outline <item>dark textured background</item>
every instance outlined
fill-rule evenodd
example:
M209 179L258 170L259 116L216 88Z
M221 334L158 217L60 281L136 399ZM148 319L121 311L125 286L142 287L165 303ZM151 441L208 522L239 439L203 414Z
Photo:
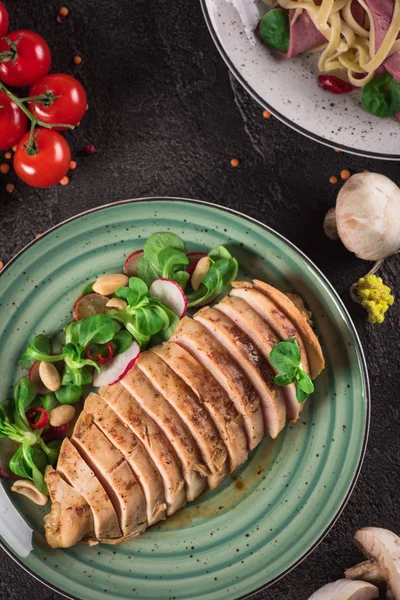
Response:
M353 532L360 526L375 525L399 531L399 410L400 356L397 337L400 324L400 302L392 308L384 325L368 326L363 309L349 302L348 286L365 272L368 265L354 258L337 244L327 241L322 232L322 219L327 209L333 205L338 188L327 181L345 167L354 172L366 169L375 170L400 181L399 164L368 160L332 151L297 134L273 118L264 120L261 108L234 81L211 41L197 0L68 0L69 18L61 25L55 19L61 3L54 0L6 0L13 28L31 28L44 35L53 50L53 72L66 71L77 76L87 89L90 108L80 127L68 136L78 166L67 186L35 191L16 180L13 174L0 175L0 259L5 262L39 233L64 219L89 208L117 200L148 195L172 195L196 198L225 205L262 220L290 239L314 260L338 290L353 316L367 355L372 385L372 427L366 459L357 487L337 524L313 554L283 580L255 597L260 600L306 600L311 592L327 582L341 577L344 569L361 559L351 542ZM39 584L1 552L0 557L0 599L15 600L54 600L61 597ZM382 276L395 288L399 281L398 258L394 257L382 268ZM86 157L82 150L89 141L96 146L96 154ZM11 195L4 190L8 180L16 183L16 192ZM83 56L83 64L76 68L71 62L75 54ZM237 169L230 166L232 156L241 159Z

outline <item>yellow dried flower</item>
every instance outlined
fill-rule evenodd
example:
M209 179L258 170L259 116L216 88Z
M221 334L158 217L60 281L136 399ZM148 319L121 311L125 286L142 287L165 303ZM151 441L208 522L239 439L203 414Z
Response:
M390 287L384 284L382 278L372 274L359 279L354 288L355 294L359 302L368 312L368 321L373 324L379 323L383 323L388 308L394 304L394 296L392 295Z

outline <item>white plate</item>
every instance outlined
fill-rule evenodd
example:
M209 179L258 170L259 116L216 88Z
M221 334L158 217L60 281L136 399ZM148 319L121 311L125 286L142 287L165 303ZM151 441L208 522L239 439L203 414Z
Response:
M201 0L203 11L214 42L231 71L248 92L264 107L285 123L297 131L321 143L352 153L368 157L391 160L400 160L400 124L392 119L380 119L364 111L360 105L360 94L356 91L350 94L338 95L331 94L320 89L317 83L316 57L309 54L287 60L280 57L254 36L254 30L260 18L266 11L266 5L260 0Z

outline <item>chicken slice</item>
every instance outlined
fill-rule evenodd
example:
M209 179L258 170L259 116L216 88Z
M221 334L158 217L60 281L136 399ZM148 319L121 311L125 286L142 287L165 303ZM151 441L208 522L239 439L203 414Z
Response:
M268 362L249 337L227 316L214 308L207 307L200 310L194 315L194 319L206 327L224 347L231 356L233 361L238 363L254 386L260 397L263 410L265 432L275 439L286 423L286 406L282 389L274 383L274 376Z
M255 287L270 298L278 307L293 323L302 337L306 350L312 379L315 379L325 367L325 362L320 344L317 337L306 318L301 312L287 296L275 288L259 280L254 280L253 283Z
M137 401L141 407L158 426L172 445L181 464L183 476L186 484L187 501L191 501L199 496L206 487L207 483L206 477L210 474L202 458L198 447L193 437L174 408L170 404L153 386L139 368L135 365L120 382Z
M198 401L197 397L185 383L155 352L143 352L136 364L149 380L153 386L171 405L176 411L192 435L200 451L202 458L210 473L207 479L209 489L215 489L227 475L228 471L227 459L228 455L226 448L213 421L202 404Z
M58 472L48 465L45 471L45 482L48 488L50 497L52 503L51 512L44 517L44 526L47 543L53 548L68 548L85 539L94 537L93 524L93 514L91 508L81 494L80 494L63 479Z
M120 529L117 516L113 506L105 490L93 472L80 455L69 439L65 438L62 443L57 465L57 470L76 491L82 495L91 509L93 514L95 537L100 542L108 542L122 537L122 533Z
M293 324L283 312L263 293L252 287L234 287L228 295L238 297L247 302L269 325L274 331L280 339L282 341L288 338L296 338L300 349L301 359L301 368L309 374L309 368L307 356L303 341L299 332Z
M213 420L227 449L229 455L230 471L232 471L247 460L248 452L246 435L243 425L243 417L239 414L234 405L218 382L182 347L174 343L166 342L159 346L154 347L150 350L157 354L192 390L198 398L198 402L203 403Z
M124 457L95 425L92 416L83 409L75 425L71 440L84 460L88 464L104 487L113 505L119 521L124 538L131 539L145 530L147 526L146 506L144 496L135 476Z
M96 424L111 442L123 455L127 461L141 486L145 497L147 510L147 519L149 526L165 517L166 509L163 481L154 463L138 438L119 418L110 406L97 394L91 393L86 399L84 408L87 413L91 414Z
M263 355L269 362L269 355L274 345L280 341L280 340L265 320L242 299L234 296L226 296L219 304L214 307L229 317L252 341ZM285 397L287 418L290 422L295 422L299 416L301 404L297 401L295 385L293 383L282 388L283 393ZM271 366L272 371L276 374L279 372Z
M238 411L243 417L250 451L256 447L264 435L264 425L259 396L252 384L239 366L231 357L224 348L204 326L190 318L184 317L180 322L170 341L176 342L190 353L217 380L227 393Z
M143 410L135 399L119 382L111 387L101 387L99 393L109 406L116 412L119 417L135 434L143 444L157 468L162 478L164 486L165 499L168 507L167 514L171 515L184 506L186 502L185 487L181 469L176 455L162 432L154 422Z

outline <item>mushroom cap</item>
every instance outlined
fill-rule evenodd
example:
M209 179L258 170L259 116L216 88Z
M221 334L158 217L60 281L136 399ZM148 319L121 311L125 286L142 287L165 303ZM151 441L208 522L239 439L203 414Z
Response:
M354 543L363 553L366 557L374 561L381 571L392 594L395 599L400 599L400 538L392 532L386 529L381 528L367 527L357 531L354 537Z
M328 584L321 588L312 595L308 600L374 600L379 598L379 592L378 588L367 582L342 579Z
M362 172L349 178L338 194L335 213L338 232L341 240L345 246L359 258L374 261L386 258L399 250L400 246L400 189L393 181L383 175L370 172Z

